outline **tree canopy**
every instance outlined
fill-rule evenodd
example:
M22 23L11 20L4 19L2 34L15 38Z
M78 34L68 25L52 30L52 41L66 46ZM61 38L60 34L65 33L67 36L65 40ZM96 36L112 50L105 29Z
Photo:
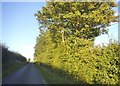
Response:
M50 2L48 3L47 3L46 7L43 7L42 11L38 11L37 15L36 13L35 15L40 24L40 29L45 31L45 28L49 29L49 31L53 34L51 35L55 38L57 37L55 36L63 38L60 36L62 36L61 33L64 33L65 35L65 37L69 37L71 35L76 36L74 37L89 39L93 39L101 34L104 34L108 32L108 31L107 27L110 26L111 22L116 22L117 20L117 16L114 15L115 12L114 11L112 8L117 6L116 3L112 2Z

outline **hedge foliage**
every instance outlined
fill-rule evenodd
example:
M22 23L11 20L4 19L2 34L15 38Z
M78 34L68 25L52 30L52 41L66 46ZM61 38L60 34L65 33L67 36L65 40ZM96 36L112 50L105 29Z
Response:
M109 31L105 28L110 25L111 22L116 22L117 16L114 15L114 11L110 8L115 7L117 5L113 2L105 2L107 3L97 2L90 3L76 2L73 3L69 2L53 2L47 4L45 8L44 6L41 12L39 10L37 14L35 14L35 15L40 24L40 34L38 38L37 39L37 43L35 47L34 61L37 62L43 63L49 65L54 68L58 68L68 73L72 76L79 82L90 84L119 84L120 69L119 68L120 64L119 59L119 52L120 46L117 41L111 42L106 46L94 46L94 39L101 34L105 34Z
M49 31L47 31L45 35L44 33L44 36L40 36L40 38L35 48L35 56L34 60L37 62L42 62L40 63L48 64L52 67L54 68L58 68L65 71L71 75L75 77L76 80L81 81L84 83L97 84L117 84L119 79L120 70L119 68L120 64L119 59L119 53L120 45L116 42L111 42L108 46L104 46L104 44L102 47L93 45L93 41L88 40L84 39L76 39L74 38L68 39L65 45L61 44L58 45L52 42L49 36L48 37Z
M2 55L1 54L2 58L2 64L4 65L8 65L13 64L17 62L26 62L26 58L20 54L16 52L9 50L7 46L3 44L0 44L0 47L2 51L1 53Z

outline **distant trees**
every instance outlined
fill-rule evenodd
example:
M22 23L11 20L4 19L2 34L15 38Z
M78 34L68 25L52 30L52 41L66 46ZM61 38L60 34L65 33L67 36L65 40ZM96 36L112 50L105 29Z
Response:
M113 12L112 7L117 7L116 3L112 2L50 2L42 9L41 13L39 10L37 14L35 14L35 15L40 24L40 34L38 38L37 39L37 43L35 47L34 61L49 64L51 67L58 68L65 71L71 75L77 80L83 82L81 83L98 84L117 84L119 79L119 74L120 72L118 67L120 64L118 60L118 49L120 48L118 43L116 42L111 43L110 42L108 46L98 47L100 46L94 46L94 41L95 37L99 36L99 35L108 33L107 27L110 26L111 22L117 22L117 16L114 15L114 10Z
M29 58L27 62L30 62L30 58Z

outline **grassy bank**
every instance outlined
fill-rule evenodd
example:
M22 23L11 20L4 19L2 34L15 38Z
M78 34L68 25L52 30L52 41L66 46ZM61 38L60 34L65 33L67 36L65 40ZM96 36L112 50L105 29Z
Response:
M0 44L0 48L2 49L2 78L3 78L10 74L18 69L22 67L26 64L27 60L26 58L17 52L9 50L7 46L3 44Z
M37 68L38 68L40 72L43 76L43 77L46 81L48 84L77 84L77 82L75 80L75 78L74 80L72 76L65 73L64 71L58 69L52 68L48 65L42 64L35 64ZM57 71L59 70L59 72Z
M8 64L2 65L2 78L3 78L7 76L17 70L21 68L25 65L27 64L25 62L19 63L21 62L17 62L14 64Z

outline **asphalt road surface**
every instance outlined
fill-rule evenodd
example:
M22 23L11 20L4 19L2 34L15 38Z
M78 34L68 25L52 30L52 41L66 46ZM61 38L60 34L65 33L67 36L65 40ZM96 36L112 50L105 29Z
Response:
M28 64L22 68L10 75L3 79L2 84L47 84L41 75L38 70L34 65L35 64L30 63Z

